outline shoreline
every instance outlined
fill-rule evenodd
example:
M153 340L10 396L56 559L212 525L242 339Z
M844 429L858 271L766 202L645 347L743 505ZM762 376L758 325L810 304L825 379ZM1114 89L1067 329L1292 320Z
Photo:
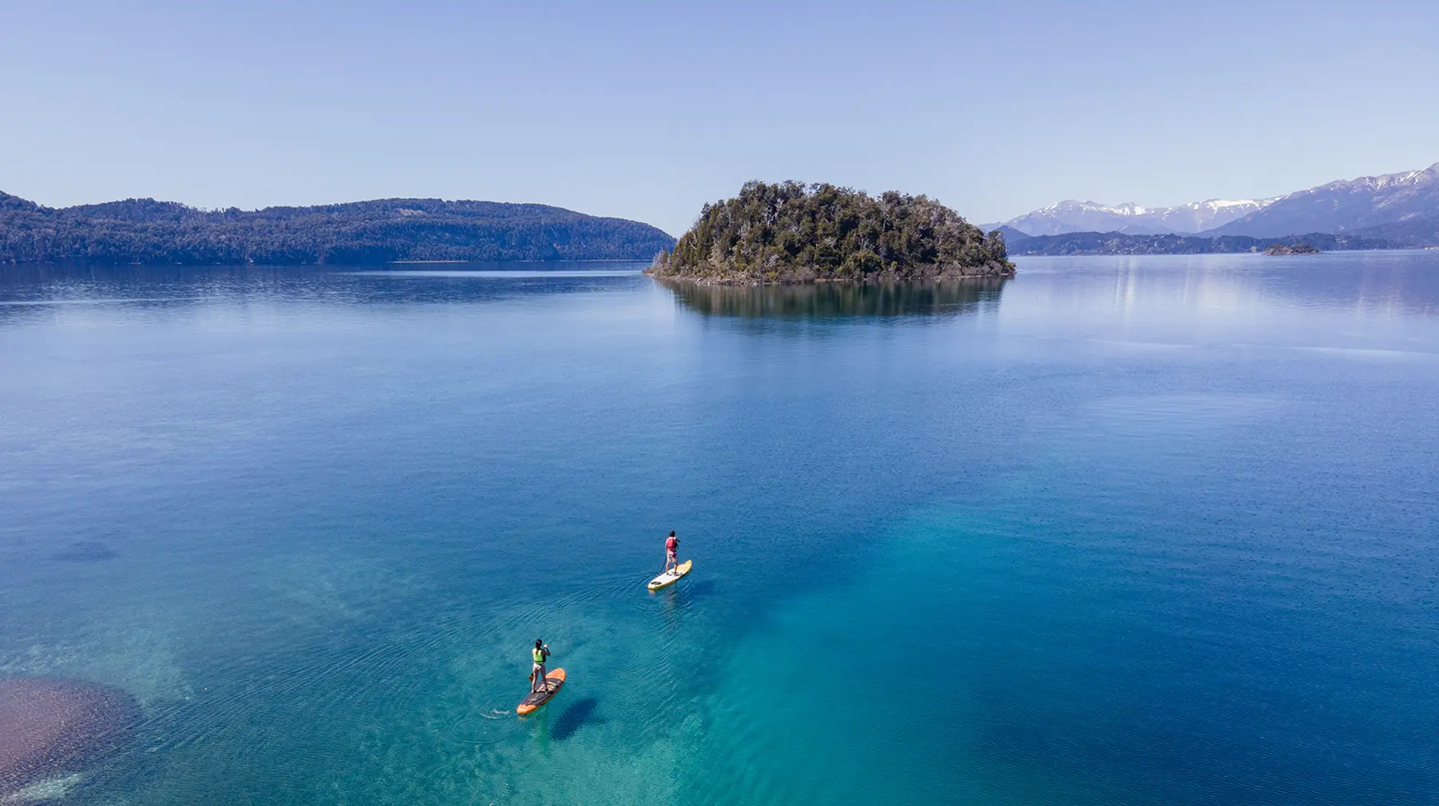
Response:
M675 282L709 286L753 287L774 286L794 287L799 286L822 285L876 286L903 283L964 283L980 281L1004 281L1016 277L1016 269L1006 271L977 274L952 273L946 272L920 276L908 276L886 273L857 278L817 277L791 277L771 279L736 275L725 275L714 277L697 277L668 274L659 274L649 270L642 272L645 276L663 282Z

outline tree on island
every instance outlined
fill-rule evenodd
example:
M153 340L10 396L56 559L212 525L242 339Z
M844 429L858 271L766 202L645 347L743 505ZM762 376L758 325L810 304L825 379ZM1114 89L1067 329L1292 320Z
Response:
M890 191L875 198L863 192L827 184L805 185L794 181L774 184L752 181L744 185L737 197L704 206L694 226L669 250L659 252L649 272L652 276L718 283L768 284L825 281L873 281L1012 276L1016 267L1007 258L1003 236L996 231L987 236L954 211L929 198Z

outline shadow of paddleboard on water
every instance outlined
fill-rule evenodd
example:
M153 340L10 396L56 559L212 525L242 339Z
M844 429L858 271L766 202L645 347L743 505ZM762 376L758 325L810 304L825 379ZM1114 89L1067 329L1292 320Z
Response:
M585 698L570 705L555 721L551 727L551 736L554 740L562 741L571 737L585 724L601 724L603 720L593 719L592 715L597 706L598 702L596 698Z
M74 541L67 546L53 553L51 559L62 562L79 563L95 563L113 559L119 555L110 545L103 541L90 539Z
M689 597L694 598L704 597L712 595L717 588L713 580L698 580L693 582L686 588L685 592Z

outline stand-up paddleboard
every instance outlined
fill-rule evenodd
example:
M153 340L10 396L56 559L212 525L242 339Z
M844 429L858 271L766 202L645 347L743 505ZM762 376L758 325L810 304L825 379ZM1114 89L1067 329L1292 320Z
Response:
M656 577L648 583L648 589L652 591L663 588L674 583L689 572L692 566L692 559L679 564L675 569L666 572Z
M532 692L525 697L518 706L517 713L521 716L529 714L546 704L562 687L566 679L566 673L562 668L546 672L546 684L542 690L537 692Z

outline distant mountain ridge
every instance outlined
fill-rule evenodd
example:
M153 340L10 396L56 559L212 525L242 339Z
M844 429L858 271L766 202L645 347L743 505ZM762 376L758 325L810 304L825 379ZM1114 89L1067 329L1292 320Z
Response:
M1439 162L1426 169L1337 181L1287 195L1262 209L1252 212L1213 229L1211 234L1273 237L1301 232L1321 232L1334 233L1363 231L1418 219L1439 218Z
M1260 253L1275 247L1292 248L1298 244L1305 244L1323 251L1390 248L1394 245L1389 241L1357 235L1340 235L1317 233L1279 238L1257 238L1249 236L1216 236L1185 234L1139 234L1080 232L1048 236L1037 236L1005 241L1009 254L1019 256L1209 254L1232 253Z
M1091 201L1066 200L1003 222L1007 226L1029 235L1057 235L1075 232L1118 232L1128 234L1152 234L1195 233L1222 225L1260 210L1279 198L1252 200L1234 200L1212 199L1170 207L1148 208L1132 203L1110 206Z
M1088 251L1103 243L1116 250L1151 250L1169 248L1185 251L1200 248L1194 238L1134 240L1074 236L1100 236L1190 235L1215 240L1214 249L1229 252L1231 244L1222 239L1238 236L1274 242L1315 235L1343 235L1332 248L1406 248L1439 246L1439 162L1426 169L1337 181L1271 199L1238 201L1212 200L1166 208L1145 208L1131 203L1112 207L1090 202L1064 201L985 229L1001 229L1015 254L1054 254L1056 249L1079 248ZM1035 236L1060 240L1026 243Z
M650 225L625 219L596 217L548 205L429 199L389 199L305 207L274 207L251 211L235 209L206 211L173 202L139 199L52 209L0 192L0 263L77 261L196 265L241 263L358 265L402 261L474 261L647 259L674 245L674 238Z

